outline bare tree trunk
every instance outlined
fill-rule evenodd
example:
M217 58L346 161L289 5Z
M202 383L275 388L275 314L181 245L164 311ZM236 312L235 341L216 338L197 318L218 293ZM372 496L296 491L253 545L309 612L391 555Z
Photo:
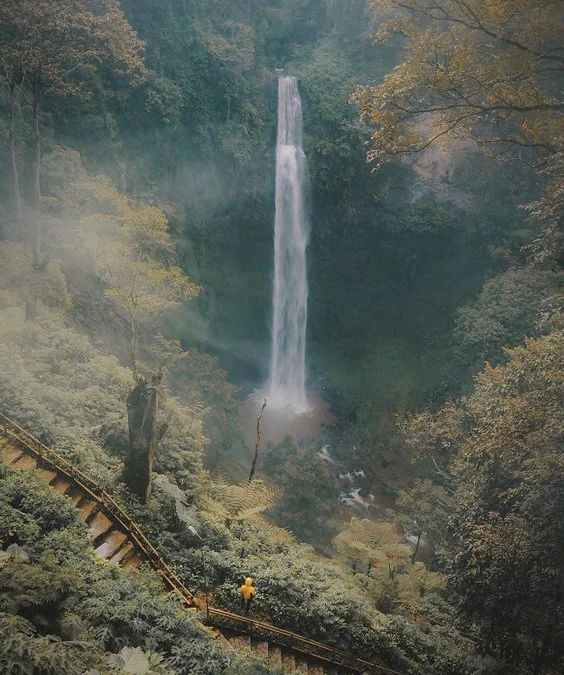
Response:
M142 376L137 379L136 384L128 396L127 405L129 433L129 447L123 475L126 484L142 503L147 503L151 493L151 477L157 446L166 431L166 425L157 426L158 406L158 388L162 374L154 377L150 387Z
M23 75L21 81L18 86L15 81L12 82L9 93L10 101L9 140L13 185L13 194L15 203L16 217L16 223L20 234L22 234L23 226L23 211L17 158L16 143L16 121L19 97L23 83ZM15 91L19 87L18 92Z
M256 466L259 452L259 448L261 439L260 424L264 410L267 406L267 402L266 398L265 398L256 421L256 439L254 455L252 463L248 480L249 484L251 482L254 476L256 470Z
M41 232L42 227L41 220L41 141L39 117L40 109L41 85L40 75L37 75L34 82L33 91L33 111L34 129L35 151L34 184L35 217L36 217L34 238L33 243L33 255L34 265L39 266L39 261L42 241Z
M130 316L130 348L131 368L135 377L137 371L137 357L138 335L137 327L133 316Z
M34 174L34 227L29 237L32 251L32 271L25 306L25 321L35 320L37 313L37 289L40 285L39 275L45 270L48 262L48 254L41 260L42 239L41 202L41 184L40 180L41 168L41 141L39 117L40 109L41 85L40 75L36 75L33 84L33 101L32 106L34 126L35 155Z
M422 534L422 532L419 532L417 538L415 549L411 557L411 563L414 564L416 559L417 554L419 550L420 542Z

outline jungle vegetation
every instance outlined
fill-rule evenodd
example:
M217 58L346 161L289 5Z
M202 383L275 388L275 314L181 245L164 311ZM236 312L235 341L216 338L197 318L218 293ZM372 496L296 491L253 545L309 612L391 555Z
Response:
M132 513L190 589L201 589L205 579L217 606L235 608L240 580L252 572L259 592L254 611L263 619L409 673L430 675L555 674L564 668L564 327L562 311L564 153L564 10L555 0L81 0L3 0L0 11L0 408L93 477ZM36 478L0 467L0 673L40 675L127 672L131 658L152 674L263 675L266 665L248 656L232 662L198 626L195 614L163 594L152 571L127 572L98 561L71 505ZM266 378L269 343L277 67L298 76L304 107L312 233L309 251L308 385L330 403L333 417L322 438L284 439L264 451L251 484L233 478L249 454L238 425L239 403ZM158 438L148 500L124 471L131 462L131 392L151 382L159 389ZM342 506L342 472L363 468L362 494L384 496L393 509Z

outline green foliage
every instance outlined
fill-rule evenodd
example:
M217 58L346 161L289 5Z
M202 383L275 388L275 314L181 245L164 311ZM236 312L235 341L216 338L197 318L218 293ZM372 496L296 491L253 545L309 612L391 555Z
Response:
M528 210L547 227L533 246L535 260L562 261L562 219L554 216L562 207L561 189L563 173L562 152L563 125L560 111L563 105L558 83L560 68L553 69L553 61L562 62L562 57L553 55L562 49L559 8L550 0L507 0L502 5L482 3L478 0L442 0L430 6L419 0L374 0L370 4L381 24L377 40L386 42L396 32L404 38L404 51L398 64L383 82L357 88L353 98L360 104L361 114L373 124L372 148L367 157L379 168L393 157L420 153L436 145L456 151L466 147L479 148L504 160L524 160L549 179L542 198L528 206Z
M402 617L394 617L390 622L386 632L397 644L401 644L407 656L420 665L412 672L429 673L435 673L439 675L471 675L482 672L487 672L484 662L477 654L468 653L470 643L454 630L451 623L446 623L442 626L423 622L423 626L419 627L416 623L411 622ZM452 622L452 616L448 620Z
M332 470L317 454L316 449L313 445L299 445L291 437L286 437L281 443L269 449L264 459L264 472L284 491L277 505L271 512L272 517L278 524L288 528L294 533L307 541L318 543L327 538L330 530L327 524L334 512L339 492L336 480Z
M272 669L267 666L264 660L254 655L242 657L239 655L230 661L224 675L267 675L270 673L275 673L275 675L280 675L281 667Z
M526 336L535 335L535 322L539 317L543 302L550 293L552 288L557 281L557 275L526 268L514 268L492 279L485 284L477 300L471 305L460 308L457 312L456 323L453 335L455 356L462 366L474 370L480 369L486 360L492 363L497 363L503 358L502 347L516 345Z
M210 497L215 503L215 507L209 507L205 510L211 511L218 510L227 520L239 520L252 519L265 511L274 508L280 498L280 489L266 484L261 479L256 479L248 483L238 485L230 483L222 477L216 477L210 487Z
M361 584L375 599L379 608L383 611L390 611L393 605L395 609L413 611L419 604L424 593L444 588L446 580L439 574L428 570L423 563L413 561L414 552L399 534L392 523L374 521L367 519L352 518L345 529L333 539L333 544L340 554L352 561L352 568L356 570L359 562L362 569ZM386 587L386 595L381 590Z
M88 643L74 644L69 645L51 635L42 636L37 634L32 624L25 619L0 612L0 636L3 648L0 654L0 671L8 675L81 675L88 667L101 664L101 653Z
M213 641L196 623L194 613L182 609L175 597L163 595L160 579L151 572L128 572L94 559L90 544L74 510L66 498L54 492L40 479L19 472L7 474L0 483L0 540L4 543L18 539L29 552L30 562L10 560L0 568L0 636L3 648L0 652L1 673L80 674L92 667L106 673L107 665L131 673L140 673L140 665L149 663L147 674L191 673L212 674L224 668L225 658ZM34 526L14 532L9 523L26 518Z
M21 420L25 420L51 444L56 437L58 447L70 460L79 462L90 472L104 480L110 479L106 470L115 465L102 451L99 442L90 430L108 416L123 415L123 402L126 396L130 380L130 373L119 366L116 358L100 354L89 342L87 338L65 324L61 317L51 316L33 325L26 324L21 320L2 322L0 329L2 336L0 351L0 383L6 412Z
M562 361L564 338L562 331L555 331L537 339L527 339L524 346L506 350L507 363L494 367L488 364L476 378L474 393L458 409L451 405L433 417L426 413L413 418L412 440L427 434L432 445L442 438L441 445L449 451L444 454L439 483L448 483L455 492L445 505L452 512L449 525L450 550L445 556L450 586L458 597L462 614L470 624L477 626L487 648L503 659L536 673L562 664L562 567L562 457L564 384ZM413 504L414 516L418 518L418 506ZM421 424L426 417L431 424Z
M415 402L434 405L467 384L467 371L451 365L453 351L469 370L532 331L539 293L545 295L545 275L514 269L492 280L472 306L483 280L519 258L517 247L536 236L519 215L514 202L531 188L526 173L509 173L467 151L431 154L416 163L391 166L374 179L364 161L368 130L346 98L355 79L381 81L400 50L371 46L376 23L364 0L182 0L106 0L96 17L97 39L111 37L103 64L94 51L68 78L55 71L58 96L41 101L40 139L49 151L41 163L42 235L52 257L39 275L7 208L2 211L0 251L0 393L5 408L123 499L131 499L117 483L127 436L124 407L132 372L122 366L141 341L139 368L165 368L160 415L169 428L157 452L158 487L149 506L131 505L132 513L191 586L214 588L216 602L231 608L244 575L257 577L257 615L360 653L388 659L402 671L439 675L480 671L454 629L382 616L376 609L422 608L434 598L441 579L410 559L399 540L359 542L365 568L354 571L316 556L263 514L324 549L333 535L338 487L332 472L311 447L284 441L265 458L266 474L285 492L274 506L275 490L256 480L249 489L207 477L201 465L220 466L242 447L237 425L237 392L216 357L245 388L262 378L266 356L270 278L276 66L298 74L304 103L306 149L311 169L312 242L309 251L311 300L308 330L311 382L331 394L339 420L331 432L339 458L362 463L374 484L406 484L413 469L392 425L394 410ZM538 597L557 600L560 536L558 524L561 466L545 447L558 433L555 372L542 380L543 400L496 401L475 411L448 405L443 412L411 417L406 440L424 471L400 496L401 526L438 544L445 538L445 523L458 498L469 509L461 524L454 578L470 619L479 620L484 605L486 635L510 596L503 570L514 558L503 528L524 547L515 553L524 596L548 578ZM7 610L18 611L1 624L0 640L11 646L0 667L16 673L105 673L111 662L123 668L133 652L144 667L215 675L227 662L173 599L162 597L153 575L122 572L92 561L86 540L63 499L9 478L0 485L0 545L20 544L30 554L29 562L0 558ZM24 199L34 192L26 104L4 86L0 125L21 166ZM500 466L468 444L468 425L481 418L503 435L496 421L505 414L513 427ZM544 643L539 616L526 598L514 624L529 652ZM550 223L550 248L559 243L558 188L554 182L546 197L531 205L532 214ZM133 92L126 92L114 56L147 77ZM72 40L54 55L51 43L35 44L59 67L77 52ZM457 469L469 488L454 495L454 463L461 449L478 453ZM226 672L263 674L262 663L233 662ZM38 320L24 324L22 308L31 298L38 303ZM529 387L536 374L516 372L517 390ZM8 169L4 163L0 180L3 201L8 202ZM133 29L145 40L146 69L137 61L141 48ZM533 252L546 261L549 244L539 239ZM74 29L82 14L71 12L60 25ZM534 635L523 638L528 612L535 618ZM497 646L510 619L490 631ZM527 445L525 466L508 458ZM489 380L480 383L480 398L499 385ZM178 303L196 292L205 289L188 309ZM17 116L16 135L10 133L10 102ZM196 542L185 526L196 525L204 542ZM483 566L464 566L468 549ZM550 180L561 175L557 161L546 170ZM52 19L66 3L41 9ZM382 555L397 569L389 580ZM444 610L443 623L452 626L455 617ZM538 552L544 547L549 564L542 566ZM358 538L343 543L358 552ZM539 523L535 540L527 523Z
M239 407L238 390L230 381L227 372L219 367L218 360L210 355L195 349L184 349L178 340L169 340L158 334L153 343L147 347L158 366L164 369L167 386L180 398L198 411L202 419L204 433L209 442L206 453L207 466L218 468L225 457L235 456L243 443L239 428L238 411Z
M108 657L108 663L111 669L124 671L133 675L170 675L173 671L167 669L162 666L163 656L157 653L151 652L145 652L139 647L132 648L128 647L123 647L118 654L113 654Z

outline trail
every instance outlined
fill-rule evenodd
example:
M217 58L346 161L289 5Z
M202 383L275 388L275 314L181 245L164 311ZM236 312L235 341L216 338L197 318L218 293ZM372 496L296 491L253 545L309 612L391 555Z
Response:
M149 563L158 573L167 589L177 594L185 606L198 608L204 616L203 622L218 629L216 637L226 649L237 650L246 649L267 657L271 668L282 667L285 673L299 672L305 675L344 675L361 672L402 674L379 663L367 661L348 653L284 629L217 608L203 606L182 582L137 525L114 499L93 480L52 449L44 445L16 422L0 413L0 460L14 470L37 470L53 489L68 497L79 512L79 517L89 530L96 553L110 562L126 567L137 568L143 563Z

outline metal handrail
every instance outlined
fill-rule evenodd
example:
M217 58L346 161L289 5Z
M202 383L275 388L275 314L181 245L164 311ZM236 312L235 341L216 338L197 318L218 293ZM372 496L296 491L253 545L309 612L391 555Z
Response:
M0 412L0 428L15 441L38 459L69 479L105 508L112 518L133 540L138 549L140 549L170 589L180 595L184 603L192 608L196 605L193 595L164 560L161 555L144 534L140 528L114 499L92 479L77 468L51 448L47 447L16 422Z
M197 606L196 599L164 560L162 556L143 533L141 529L114 499L92 479L55 451L42 443L38 439L12 419L0 412L0 430L44 463L68 478L104 507L111 517L133 539L136 546L141 550L169 588L179 595L184 604L190 607ZM383 672L392 675L405 675L400 672L377 663L362 659L354 655L279 627L213 607L206 607L206 622L213 625L230 623L230 628L246 634L251 634L257 631L270 634L274 637L273 641L319 660L344 666L349 669L361 672Z
M231 613L225 610L209 607L209 624L222 624L221 619L227 619L241 626L240 631L246 633L252 633L259 631L266 633L273 633L278 637L286 637L292 644L292 648L296 650L332 663L350 664L352 662L362 670L372 670L376 668L389 672L397 672L363 659L344 651L306 637L288 630L259 621ZM332 658L315 653L311 650L295 647L296 643L316 649ZM235 630L238 630L233 626L229 626Z

